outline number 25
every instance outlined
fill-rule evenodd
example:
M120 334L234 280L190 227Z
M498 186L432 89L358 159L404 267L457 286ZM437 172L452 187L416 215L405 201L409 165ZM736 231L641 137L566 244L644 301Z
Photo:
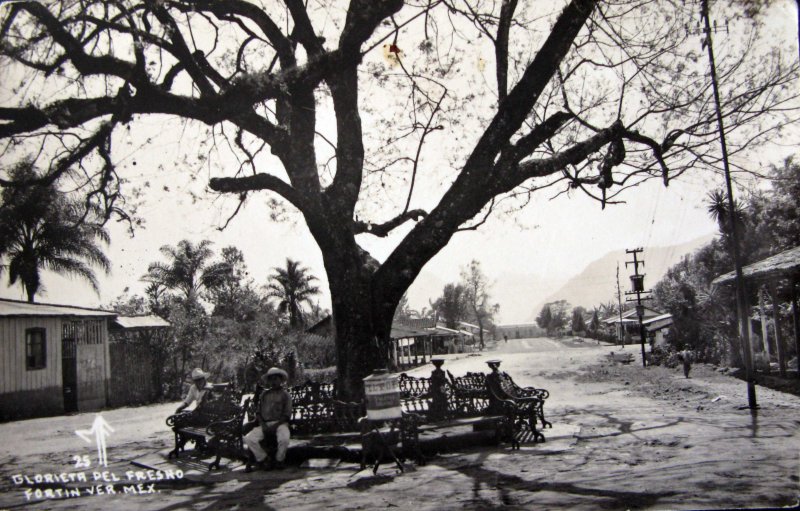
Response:
M90 459L88 455L73 455L73 459L75 463L75 468L90 468L91 464Z

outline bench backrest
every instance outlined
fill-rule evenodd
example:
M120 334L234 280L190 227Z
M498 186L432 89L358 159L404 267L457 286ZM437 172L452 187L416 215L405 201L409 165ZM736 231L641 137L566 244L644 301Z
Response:
M398 381L400 391L401 399L408 399L430 393L431 388L431 382L430 378L424 377L415 377L402 373L399 377Z
M360 427L359 421L366 413L363 403L345 402L331 399L325 402L305 404L294 407L292 411L291 427L294 433L300 435L349 432L359 431Z
M321 383L308 380L303 384L291 387L288 391L292 399L293 405L304 405L316 403L322 403L335 398L335 383Z
M191 415L188 419L190 425L201 426L205 426L213 422L228 420L233 418L240 417L243 413L243 408L239 403L240 397L237 392L229 389L220 391L216 390L212 391L207 391L200 403L191 413Z

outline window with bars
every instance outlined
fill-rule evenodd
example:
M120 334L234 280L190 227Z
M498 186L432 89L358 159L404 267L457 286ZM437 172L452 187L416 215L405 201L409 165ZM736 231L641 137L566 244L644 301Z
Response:
M26 366L27 370L33 370L44 369L46 366L46 328L31 328L25 330L26 348Z

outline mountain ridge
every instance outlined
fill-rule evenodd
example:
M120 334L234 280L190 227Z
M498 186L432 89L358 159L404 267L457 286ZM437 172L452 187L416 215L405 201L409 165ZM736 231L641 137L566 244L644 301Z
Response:
M590 263L579 273L568 280L556 291L536 305L527 318L527 322L534 322L543 305L558 300L566 300L573 306L582 306L589 309L612 300L616 302L617 264L619 262L619 282L622 299L625 300L624 292L630 288L629 277L634 268L625 269L625 263L631 257L623 250L609 252ZM710 234L680 244L654 247L645 247L640 259L644 260L645 289L651 289L665 274L670 267L677 263L686 255L694 252L715 238L716 234Z

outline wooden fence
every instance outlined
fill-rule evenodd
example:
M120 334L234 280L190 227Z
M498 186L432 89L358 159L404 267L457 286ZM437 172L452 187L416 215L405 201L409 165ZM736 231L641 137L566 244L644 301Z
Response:
M110 407L114 407L147 404L155 401L159 397L157 367L150 347L144 344L125 342L114 342L109 344L109 348L111 367L111 378L108 403Z

